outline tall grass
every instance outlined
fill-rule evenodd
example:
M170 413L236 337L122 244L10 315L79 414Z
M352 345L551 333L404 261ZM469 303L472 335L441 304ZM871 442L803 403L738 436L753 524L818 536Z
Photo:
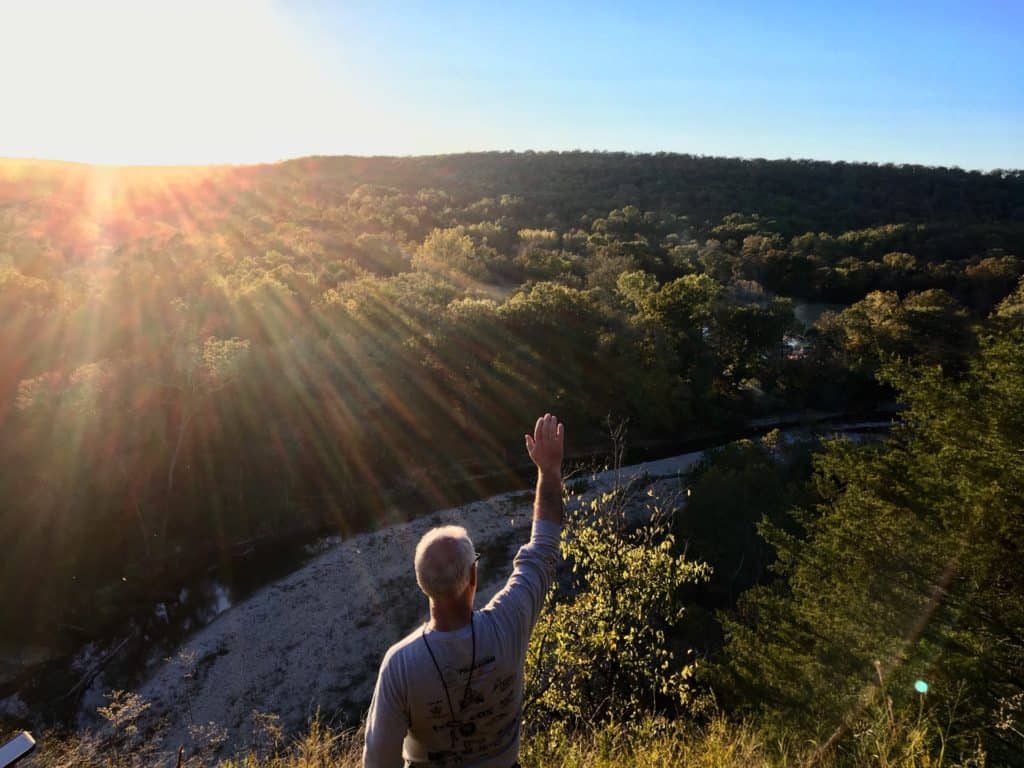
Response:
M861 720L848 738L824 754L817 754L818 744L797 741L778 729L767 730L755 721L734 722L720 716L703 725L652 717L637 724L615 724L587 734L558 736L556 731L537 734L525 738L520 755L524 768L985 768L985 755L979 751L951 755L936 724L926 719L902 715L882 706ZM182 767L216 766L220 768L356 768L361 765L362 733L355 731L333 731L315 718L306 732L289 744L241 754L217 762L201 750L183 757ZM37 768L135 768L174 765L174 755L138 744L133 751L102 743L95 737L54 738L43 736L39 750L25 765Z

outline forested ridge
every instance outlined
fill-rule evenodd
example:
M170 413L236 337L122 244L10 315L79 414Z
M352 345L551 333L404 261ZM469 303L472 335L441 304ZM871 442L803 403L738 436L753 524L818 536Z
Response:
M1001 636L986 621L1020 596L1019 584L996 566L1019 549L1020 468L1012 451L1019 437L1019 363L1024 243L1024 178L1019 171L969 172L947 168L575 152L392 158L311 158L255 167L113 168L13 160L0 162L0 458L0 536L15 543L1 565L3 623L19 638L47 637L69 624L97 632L136 591L245 542L328 528L351 533L451 499L456 485L504 474L514 484L524 423L548 409L570 424L577 453L600 445L608 425L628 421L630 441L681 440L741 426L754 418L818 409L853 412L903 398L914 430L876 457L836 445L817 457L780 446L742 445L714 458L695 479L691 509L721 515L721 529L696 514L676 524L674 536L713 569L678 639L721 661L707 673L717 701L735 711L771 707L814 730L848 712L879 644L899 655L888 636L896 603L915 618L933 581L975 579L956 594L984 616L945 602L925 639L938 649L962 642L960 681L998 671L1000 684L975 696L977 713L1012 701L1021 669L1015 613ZM963 550L952 573L880 568L900 541L938 553L974 532L981 544ZM819 636L832 600L863 617L884 604L886 621ZM880 535L883 505L926 515ZM821 667L823 658L849 664L842 691ZM879 533L873 549L849 543L868 531ZM904 591L889 597L878 573L890 575Z

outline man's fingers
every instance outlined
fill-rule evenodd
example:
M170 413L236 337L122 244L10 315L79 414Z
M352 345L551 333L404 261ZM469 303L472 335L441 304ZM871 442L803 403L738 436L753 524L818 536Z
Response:
M542 471L548 471L555 467L560 467L563 456L564 444L564 427L552 413L546 413L536 420L533 435L528 434L524 435L527 451L530 457Z
M537 419L534 431L534 440L537 442L545 442L552 441L560 437L563 433L563 428L557 417L549 413L546 413Z

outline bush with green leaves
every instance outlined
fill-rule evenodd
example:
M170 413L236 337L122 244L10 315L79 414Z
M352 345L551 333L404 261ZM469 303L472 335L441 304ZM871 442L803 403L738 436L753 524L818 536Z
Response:
M572 504L561 547L572 576L552 590L548 607L535 630L527 657L526 717L529 730L545 729L554 735L565 730L591 729L611 723L633 721L650 712L679 712L695 702L691 679L696 667L688 649L680 648L674 633L684 616L683 591L708 579L711 568L679 554L672 531L673 508L663 506L652 490L644 497L630 488L619 487L584 504ZM631 518L641 519L631 526Z

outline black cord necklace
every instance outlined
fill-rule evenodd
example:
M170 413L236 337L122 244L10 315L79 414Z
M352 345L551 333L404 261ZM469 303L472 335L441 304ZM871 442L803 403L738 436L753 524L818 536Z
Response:
M452 737L454 742L454 728L458 728L459 733L464 737L472 736L476 730L476 724L472 722L466 723L460 723L456 718L449 690L440 667L426 637L426 624L420 633L437 672L444 690L451 716ZM475 624L471 613L470 627L471 625L472 649L471 661L463 696L460 706L460 716L465 711L472 677L475 666Z

